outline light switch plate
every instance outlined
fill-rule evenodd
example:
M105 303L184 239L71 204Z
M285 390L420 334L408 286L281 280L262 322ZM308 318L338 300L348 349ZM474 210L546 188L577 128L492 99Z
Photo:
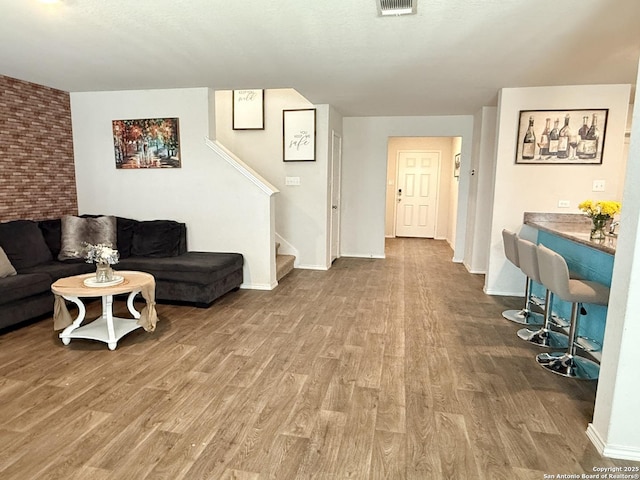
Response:
M594 192L604 192L605 190L605 180L595 180L593 181L592 190Z
M289 176L285 177L285 185L294 186L299 186L300 184L300 177L292 177Z
M569 208L570 206L570 201L568 200L559 200L558 203L558 207L561 208Z

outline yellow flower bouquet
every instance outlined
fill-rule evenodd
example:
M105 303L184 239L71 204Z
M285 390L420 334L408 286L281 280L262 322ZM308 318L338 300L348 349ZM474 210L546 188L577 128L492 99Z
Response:
M591 218L593 225L591 232L590 238L598 240L604 239L604 228L607 222L611 220L613 216L620 213L621 209L621 203L614 201L599 201L585 200L577 206L581 211L585 212L587 216Z

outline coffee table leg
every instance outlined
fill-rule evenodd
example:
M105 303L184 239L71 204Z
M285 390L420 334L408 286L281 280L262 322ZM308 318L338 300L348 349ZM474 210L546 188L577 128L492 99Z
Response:
M80 298L71 296L63 296L64 299L72 302L76 304L79 310L78 315L71 325L64 329L62 333L59 335L64 345L69 345L71 339L67 336L76 329L81 326L86 314L86 309Z
M102 317L106 319L108 335L107 343L110 350L115 350L117 343L117 338L116 338L113 320L113 313L112 309L113 301L113 295L106 295L102 297Z
M136 310L134 306L134 302L135 296L142 290L133 290L129 295L127 301L127 306L132 316L136 319L140 318L141 314L141 313Z

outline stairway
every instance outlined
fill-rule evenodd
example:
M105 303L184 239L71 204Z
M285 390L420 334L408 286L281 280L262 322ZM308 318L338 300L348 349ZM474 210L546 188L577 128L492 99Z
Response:
M278 252L281 243L276 243L276 277L278 282L284 277L292 271L294 267L295 257L294 255L280 254Z

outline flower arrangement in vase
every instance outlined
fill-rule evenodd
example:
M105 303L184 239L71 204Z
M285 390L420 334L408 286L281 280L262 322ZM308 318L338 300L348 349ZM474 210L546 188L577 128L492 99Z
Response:
M603 240L605 237L605 233L604 229L608 222L612 220L613 216L620 213L621 209L621 203L614 201L598 201L586 200L578 205L578 208L586 214L592 221L592 226L590 235L590 239L595 240Z
M84 243L85 261L88 263L96 263L96 282L101 283L108 282L113 280L113 272L111 265L118 263L119 257L118 251L112 248L111 244L92 244Z

